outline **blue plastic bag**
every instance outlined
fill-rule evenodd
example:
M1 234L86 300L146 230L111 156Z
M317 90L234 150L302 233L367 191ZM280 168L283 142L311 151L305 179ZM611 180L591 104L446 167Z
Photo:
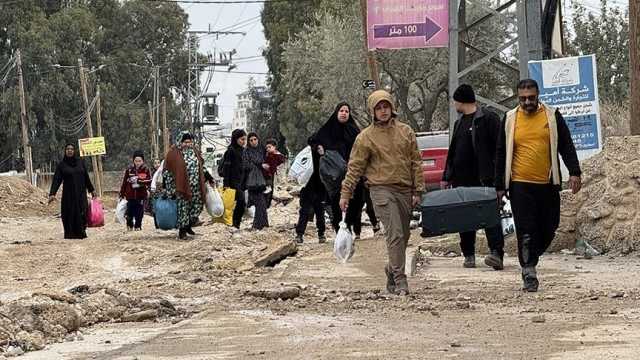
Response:
M159 198L155 200L154 208L157 227L163 230L169 230L177 228L177 204L176 200L165 198Z

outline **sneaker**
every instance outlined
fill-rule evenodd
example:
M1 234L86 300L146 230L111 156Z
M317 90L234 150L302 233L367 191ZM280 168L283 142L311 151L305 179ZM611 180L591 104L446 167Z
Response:
M296 243L298 244L302 244L304 242L303 237L302 235L297 235L296 238Z
M396 290L396 286L394 278L387 264L384 269L387 278L386 287L387 291L392 294L395 294Z
M490 254L491 255L486 256L484 260L485 265L491 267L495 270L499 271L504 269L503 258L497 251L492 250Z
M318 237L320 245L321 244L326 243L327 240L325 235L319 235Z
M374 235L375 234L381 230L379 229L381 229L379 224L377 224L372 227L373 231Z
M141 227L138 227L133 230L137 231L142 231Z
M476 267L475 256L465 256L465 257L463 265L464 268L474 268Z
M355 235L354 240L355 241L359 241L361 238L359 234L357 235Z
M268 194L272 192L272 188L269 186L264 190L263 194Z
M187 233L185 229L180 229L179 231L178 238L181 240L186 240L187 238Z
M197 234L192 230L191 226L190 226L186 228L185 229L186 234L194 236L195 235Z

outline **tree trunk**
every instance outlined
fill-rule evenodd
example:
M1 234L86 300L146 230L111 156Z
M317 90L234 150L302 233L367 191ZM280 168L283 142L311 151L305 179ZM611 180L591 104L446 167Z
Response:
M630 125L631 135L640 135L640 5L637 0L629 1L629 12L630 22L629 27L630 43L630 80L631 88L630 99L631 103L630 112Z

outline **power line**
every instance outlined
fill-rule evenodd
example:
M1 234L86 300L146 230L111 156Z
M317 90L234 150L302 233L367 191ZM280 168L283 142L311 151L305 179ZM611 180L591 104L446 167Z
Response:
M218 4L222 5L229 4L260 4L269 3L292 2L308 2L313 0L231 0L227 1L217 0L144 0L142 1L151 2L168 3L191 4Z

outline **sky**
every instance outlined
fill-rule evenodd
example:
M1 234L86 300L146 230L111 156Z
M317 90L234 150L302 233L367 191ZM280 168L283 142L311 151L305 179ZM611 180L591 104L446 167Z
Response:
M221 123L231 123L236 102L236 95L247 90L247 83L252 76L258 85L264 85L266 76L255 74L251 75L233 72L249 72L266 73L268 69L265 59L260 56L266 43L260 18L260 13L264 4L257 3L255 4L181 4L189 16L190 30L218 30L228 28L240 23L240 27L232 30L246 32L246 36L238 35L229 35L217 37L211 36L204 36L200 42L200 52L205 54L236 49L237 53L232 58L237 59L258 56L257 58L236 61L237 67L231 73L226 72L226 68L217 68L216 71L223 71L214 73L213 80L208 90L209 93L220 93L218 101ZM254 19L247 23L249 19Z
M259 16L264 4L256 3L254 4L181 4L189 16L190 30L221 30L241 23L241 26L234 30L247 32L246 36L238 35L221 36L217 39L213 36L203 37L200 43L200 52L205 53L217 51L229 51L236 49L237 53L234 58L243 58L261 55L263 47L267 46ZM264 85L266 76L258 74L242 74L233 72L250 72L265 73L269 70L263 57L257 57L252 59L237 62L238 67L230 73L224 72L218 72L214 74L213 80L208 92L217 92L221 94L217 101L220 107L220 118L223 123L231 123L236 102L236 95L247 90L247 83L252 76L256 81L257 85ZM585 5L587 9L599 13L600 0L563 0L563 7L568 10L572 2L579 2ZM628 8L628 0L608 0L609 4ZM564 14L570 17L570 10ZM227 70L221 67L222 71Z

